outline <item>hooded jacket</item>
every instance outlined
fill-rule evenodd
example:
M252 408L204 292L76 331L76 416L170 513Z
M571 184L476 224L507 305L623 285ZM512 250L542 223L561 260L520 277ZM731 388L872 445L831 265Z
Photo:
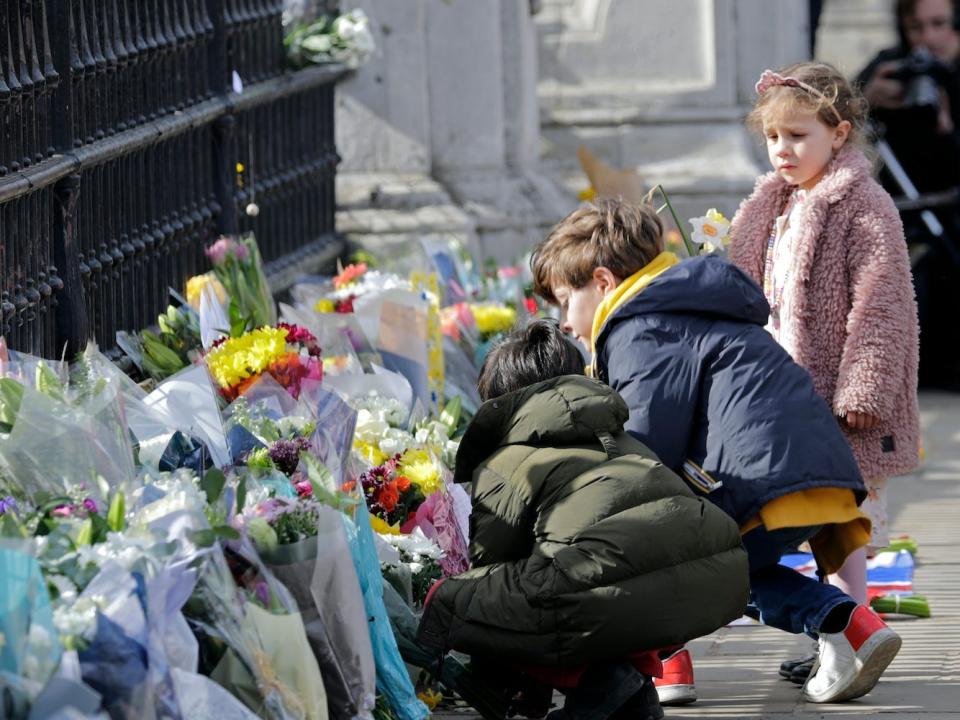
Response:
M793 282L785 289L796 312L794 323L796 361L811 373L817 392L826 399L835 414L842 417L852 410L878 416L882 422L875 430L845 430L865 478L902 474L915 468L919 455L919 415L917 399L918 323L908 255L900 218L890 196L871 178L869 161L854 147L844 147L796 211ZM732 223L731 259L756 281L761 283L769 231L792 188L773 172L760 178L752 195L742 203Z
M716 630L742 613L748 597L747 562L736 525L719 510L697 497L643 445L622 431L628 412L621 398L610 388L588 378L565 375L484 403L465 434L457 457L455 481L472 481L471 548L472 570L436 584L426 605L417 638L424 646L544 665L575 665L678 644Z
M770 310L761 290L746 274L722 258L709 256L690 259L668 269L606 317L595 343L597 376L618 391L631 410L626 430L655 451L665 465L677 471L743 526L771 501L799 491L817 488L849 488L860 503L866 494L857 464L832 412L814 388L811 378L763 328Z

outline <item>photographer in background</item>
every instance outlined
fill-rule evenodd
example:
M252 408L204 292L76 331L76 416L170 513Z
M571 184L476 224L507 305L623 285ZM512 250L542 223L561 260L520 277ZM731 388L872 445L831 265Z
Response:
M951 311L960 277L960 210L955 193L960 186L960 36L957 0L896 0L894 7L900 46L881 51L858 76L879 137L884 140L920 195L917 205L933 212L943 231L938 236L931 231L931 223L923 221L920 210L900 211L911 253L921 326L920 384L960 390L960 365L950 346L955 324ZM907 194L887 167L879 179L895 198Z

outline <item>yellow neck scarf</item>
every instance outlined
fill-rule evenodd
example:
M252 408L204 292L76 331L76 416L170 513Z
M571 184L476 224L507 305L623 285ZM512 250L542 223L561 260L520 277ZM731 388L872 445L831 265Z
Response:
M594 355L596 351L596 341L605 322L611 316L623 305L638 294L657 277L667 270L680 262L676 255L666 251L661 253L648 264L632 275L621 282L615 289L605 296L596 309L592 325L590 347Z

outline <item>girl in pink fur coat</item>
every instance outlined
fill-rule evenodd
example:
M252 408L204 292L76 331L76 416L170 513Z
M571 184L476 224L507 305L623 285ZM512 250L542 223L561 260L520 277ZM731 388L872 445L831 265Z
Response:
M891 198L871 176L871 165L861 150L865 102L833 66L803 62L776 73L766 70L757 84L758 99L747 123L764 134L773 171L758 179L753 194L742 203L732 223L731 259L762 286L771 308L767 329L812 376L817 390L833 408L857 457L869 494L861 509L873 520L872 548L889 544L884 498L886 478L915 468L920 450L917 397L918 323L909 261L900 218ZM843 569L830 579L861 603L866 601L866 556L862 550L850 556Z

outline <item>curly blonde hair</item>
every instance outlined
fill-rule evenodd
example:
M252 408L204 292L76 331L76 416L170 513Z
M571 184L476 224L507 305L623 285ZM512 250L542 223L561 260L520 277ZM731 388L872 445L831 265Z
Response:
M847 141L865 145L865 129L868 112L868 105L858 88L853 85L833 65L817 62L804 62L791 65L778 71L780 75L794 78L815 89L816 94L800 86L776 85L759 94L754 107L747 117L747 125L753 131L762 132L765 123L774 119L804 113L814 113L820 121L833 129L843 121L850 122L851 128Z

